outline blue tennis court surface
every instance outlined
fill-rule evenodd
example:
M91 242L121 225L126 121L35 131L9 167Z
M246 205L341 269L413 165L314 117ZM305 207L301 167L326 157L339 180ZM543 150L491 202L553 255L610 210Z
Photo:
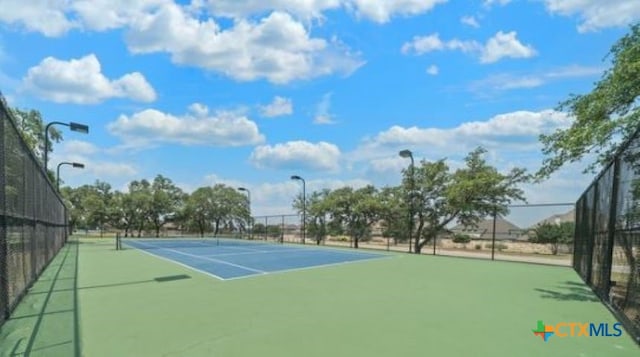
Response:
M296 270L387 257L386 255L366 252L359 252L312 246L304 246L246 242L241 244L223 239L129 239L123 240L124 244L161 258L167 259L192 269L206 273L222 280L226 280L291 270Z

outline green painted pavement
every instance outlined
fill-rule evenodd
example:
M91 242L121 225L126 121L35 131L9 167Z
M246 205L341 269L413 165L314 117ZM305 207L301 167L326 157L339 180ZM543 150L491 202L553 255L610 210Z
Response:
M76 317L77 308L75 294L76 268L78 245L74 242L65 246L49 265L12 314L10 319L0 329L0 356L74 356L79 349L78 329L76 322Z
M549 324L561 322L616 322L571 269L526 264L400 254L390 258L227 281L222 281L135 250L113 251L113 240L82 240L79 244L78 294L79 346L83 356L388 356L460 356L637 356L640 350L625 332L624 337L560 338L553 336L547 344L532 334L539 319ZM67 316L66 323L41 325L34 346L52 346L46 355L73 356L75 342L73 313L60 313L46 316ZM9 356L19 334L12 330L27 331L28 323L12 319L1 329L0 352ZM73 295L51 295L49 304L59 299L58 309L73 305ZM51 278L52 270L71 245L57 257L43 277ZM4 343L7 335L13 336L12 343ZM74 261L67 257L64 266ZM67 345L53 346L71 340ZM68 290L61 286L55 290Z

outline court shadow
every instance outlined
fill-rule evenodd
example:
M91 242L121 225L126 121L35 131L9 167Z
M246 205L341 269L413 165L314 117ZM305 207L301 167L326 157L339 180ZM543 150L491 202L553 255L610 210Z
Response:
M588 287L580 283L569 281L564 281L553 290L549 289L535 288L534 290L540 293L541 298L546 299L552 299L564 301L572 301L595 302L600 301Z
M153 279L135 281L118 283L97 285L79 287L76 289L81 290L88 289L105 288L123 286L130 285L134 285L158 282L159 283L168 282L187 279L191 279L191 276L184 274L179 275L165 276L153 278Z
M60 292L91 289L106 288L133 285L152 283L158 283L168 282L187 279L191 279L191 276L184 274L179 275L164 276L146 280L142 280L125 282L108 284L95 285L85 286L74 288L63 289L53 290L53 292ZM48 294L50 291L33 291L29 293L32 295L44 294Z
M9 317L0 331L0 345L10 346L10 356L28 356L34 354L40 354L50 356L80 356L78 318L78 306L75 288L77 281L78 245L76 241L69 241L42 274L42 279L37 280L32 287ZM53 335L50 331L57 331ZM39 292L34 294L34 290Z

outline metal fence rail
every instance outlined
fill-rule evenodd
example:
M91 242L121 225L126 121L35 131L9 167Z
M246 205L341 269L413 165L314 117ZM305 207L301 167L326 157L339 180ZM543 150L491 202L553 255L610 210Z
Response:
M634 338L640 343L640 159L640 129L620 149L613 160L595 179L576 203L577 219L573 267L583 279L605 303L609 305Z
M65 243L67 239L67 215L66 208L61 198L47 176L40 162L29 148L17 128L16 121L4 99L0 93L0 118L2 122L0 126L0 205L1 218L0 225L0 326L4 322L31 285Z
M508 214L501 216L491 215L480 221L476 226L470 227L454 224L448 227L448 231L441 234L434 240L429 241L422 249L421 254L443 255L496 260L503 260L566 266L571 265L575 216L575 203L548 203L542 204L510 205ZM310 222L307 222L307 233L303 234L301 215L290 214L253 217L253 239L269 239L292 243L317 244L350 248L355 247L349 235L333 235L327 231L327 235L317 241L312 231ZM407 239L396 239L383 236L383 220L372 226L369 234L359 242L360 248L404 252L413 252L413 247L409 246ZM544 224L559 226L564 223L569 224L568 241L556 244L536 241L539 227Z

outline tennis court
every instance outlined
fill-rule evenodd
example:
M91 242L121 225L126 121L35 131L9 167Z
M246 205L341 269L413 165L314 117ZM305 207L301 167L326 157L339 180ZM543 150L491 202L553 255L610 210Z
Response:
M228 280L272 273L354 262L365 260L386 257L381 254L351 251L340 249L314 248L310 246L273 244L261 241L242 240L229 238L210 238L206 239L188 238L160 239L123 239L123 245L142 250L149 254L181 264L188 268L207 274L222 280Z
M571 268L446 257L397 254L370 257L370 252L362 251L347 260L335 262L327 258L317 260L325 264L292 267L293 262L277 266L276 261L294 261L297 255L342 257L340 250L313 246L279 245L242 247L266 252L243 251L226 246L183 244L140 241L151 246L134 248L136 240L127 241L128 248L116 252L113 239L82 239L66 244L0 331L0 356L390 356L637 356L640 349L626 333L619 337L551 337L547 343L533 333L539 319L548 324L573 322L614 324L616 320ZM242 278L216 266L215 274L229 277L225 281L204 270L166 256L166 249L222 260L269 273L243 272ZM191 264L205 263L204 259L192 257Z

